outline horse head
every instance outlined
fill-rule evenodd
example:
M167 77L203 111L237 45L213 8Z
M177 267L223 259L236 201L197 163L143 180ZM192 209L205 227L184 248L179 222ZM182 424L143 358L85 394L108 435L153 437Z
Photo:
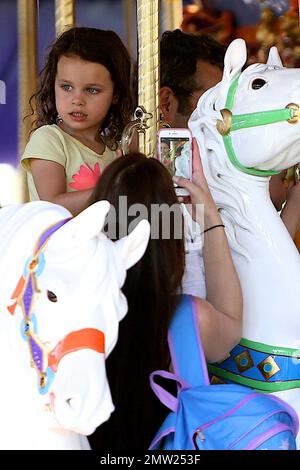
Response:
M34 396L34 389L38 391L44 407L51 411L53 418L52 429L60 428L87 435L110 416L113 406L105 371L105 360L117 342L119 321L126 315L127 303L121 289L126 277L126 271L142 257L147 245L150 230L148 221L141 221L129 235L114 243L101 232L110 205L106 200L94 204L74 218L63 209L52 204L38 202L26 204L28 224L31 225L31 238L35 238L34 246L24 247L26 262L20 268L23 273L19 278L15 274L15 286L9 311L17 325L13 325L14 350L8 352L12 358L17 355L11 366L16 369L22 364L29 376L32 389L28 392ZM37 223L42 231L34 236L33 226ZM46 224L45 212L50 208L52 215ZM22 207L14 215L13 220L22 212ZM11 266L17 263L19 259L13 259ZM31 211L35 215L28 219Z
M247 57L245 42L241 39L236 39L228 48L225 56L223 77L220 83L205 93L200 99L196 109L191 117L190 126L196 136L203 140L198 131L203 130L206 147L210 151L209 138L222 140L229 168L234 168L241 172L255 176L270 176L275 172L280 171L299 162L299 136L300 70L283 67L276 47L271 48L268 59L267 64L253 64L243 70Z
M299 115L300 93L300 70L283 68L277 49L273 47L270 51L267 63L250 65L243 70L247 57L245 42L241 38L230 43L225 56L223 77L220 83L202 95L189 121L189 126L199 145L205 175L216 203L228 220L228 227L236 224L245 229L250 230L255 214L248 212L246 206L249 199L248 187L262 188L267 196L268 190L268 181L271 176L299 162L300 146L300 128ZM233 229L229 228L228 233L236 251L242 252L234 236Z

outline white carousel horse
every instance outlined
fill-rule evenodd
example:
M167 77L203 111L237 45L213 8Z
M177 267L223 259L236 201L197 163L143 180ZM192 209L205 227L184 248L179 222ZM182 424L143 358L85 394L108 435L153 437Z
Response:
M108 201L101 201L91 206L74 219L65 208L46 202L34 202L23 205L9 206L0 210L0 313L0 365L1 377L0 400L0 449L85 449L89 447L86 435L92 433L96 427L109 418L113 407L105 370L105 359L116 344L119 322L127 313L127 302L121 291L126 275L126 270L140 259L147 245L150 229L147 221L142 221L128 237L114 243L101 232L109 205Z
M199 145L205 175L216 203L222 215L233 256L243 289L244 307L243 340L222 363L209 367L216 380L234 381L257 389L276 394L293 406L300 416L300 305L299 298L300 276L300 258L297 250L269 197L269 176L300 162L300 128L299 115L300 93L300 70L284 68L276 48L271 49L267 64L254 64L242 71L246 58L246 46L243 40L239 39L230 44L226 54L223 78L221 82L202 96L189 122L189 126Z

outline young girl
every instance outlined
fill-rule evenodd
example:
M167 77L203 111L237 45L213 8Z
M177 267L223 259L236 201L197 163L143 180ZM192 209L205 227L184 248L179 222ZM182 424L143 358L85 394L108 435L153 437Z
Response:
M115 209L117 236L126 229L133 226L134 208L144 217L148 215L152 231L156 227L158 236L151 237L144 257L132 268L128 271L123 290L128 302L128 314L120 324L119 338L115 349L106 361L108 378L114 404L115 410L108 422L103 424L90 439L92 446L100 451L146 451L168 411L155 396L150 387L149 374L158 369L167 369L171 366L167 345L167 332L169 323L180 300L180 290L184 269L184 236L180 237L175 232L176 221L182 222L182 215L180 209L167 218L166 208L179 208L171 176L165 167L155 158L146 158L140 154L131 154L116 160L106 168L95 188L90 203L105 199L109 201ZM192 204L204 203L206 214L204 218L205 235L208 246L215 235L219 233L221 239L219 244L215 244L213 257L217 258L217 250L228 252L228 262L219 265L219 271L226 283L226 290L218 293L219 299L214 299L214 306L196 296L194 299L202 341L207 360L212 362L223 359L237 343L241 337L242 321L242 298L240 284L230 254L224 228L210 194L206 194L200 184L200 178L195 176L196 183L180 178L180 185L184 185L190 191ZM127 213L121 212L125 208L120 196L127 197ZM158 207L164 207L157 216L151 211ZM163 223L169 223L169 230L165 233Z
M25 149L21 162L28 175L29 192L31 200L41 199L63 205L75 215L85 208L93 187L107 164L116 157L117 143L126 124L130 119L132 108L130 85L130 57L119 37L114 32L82 27L75 27L65 32L56 40L51 49L42 72L40 88L30 101L34 100L37 118L34 123L34 131Z

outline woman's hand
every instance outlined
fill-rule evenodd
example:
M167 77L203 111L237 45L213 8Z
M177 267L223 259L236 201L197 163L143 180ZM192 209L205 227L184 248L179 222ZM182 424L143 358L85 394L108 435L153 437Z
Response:
M192 147L193 151L192 158L192 166L193 170L192 175L192 182L182 177L173 176L173 181L181 187L186 188L190 195L187 197L178 197L179 202L188 203L187 208L191 214L192 218L198 223L202 222L201 217L202 211L197 210L197 206L202 205L204 206L204 229L211 225L221 223L221 219L214 201L211 194L205 177L203 171L199 150L196 139L194 137Z

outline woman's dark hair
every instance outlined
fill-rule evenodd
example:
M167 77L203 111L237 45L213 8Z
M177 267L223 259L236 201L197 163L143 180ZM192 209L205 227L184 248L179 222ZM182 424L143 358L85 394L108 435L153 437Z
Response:
M40 77L40 86L38 90L30 99L31 115L36 111L37 118L33 123L33 130L46 124L56 124L57 114L55 103L55 80L57 72L57 64L61 56L78 56L83 60L98 63L106 67L110 73L114 86L116 101L111 107L99 131L106 144L112 148L116 148L116 141L120 140L122 131L131 118L132 110L132 99L130 87L131 59L128 52L118 35L112 31L107 31L94 28L80 27L74 27L63 33L52 45Z
M123 291L128 301L128 313L120 324L119 337L116 347L106 361L108 379L110 386L115 409L108 422L101 425L90 439L93 448L102 450L123 451L146 451L167 413L166 409L159 401L150 388L149 374L156 369L168 369L170 364L167 342L167 330L178 301L176 294L180 288L184 269L184 242L182 237L177 239L172 233L173 225L172 221L169 240L162 237L156 239L150 238L146 252L142 259L128 271ZM158 160L136 153L116 159L106 168L96 186L90 202L106 199L114 206L118 215L119 196L127 196L128 209L134 203L144 204L151 215L151 205L155 204L178 205L170 174ZM130 225L135 217L127 217L127 221ZM160 225L164 216L161 212L159 219ZM182 225L182 215L179 221Z

